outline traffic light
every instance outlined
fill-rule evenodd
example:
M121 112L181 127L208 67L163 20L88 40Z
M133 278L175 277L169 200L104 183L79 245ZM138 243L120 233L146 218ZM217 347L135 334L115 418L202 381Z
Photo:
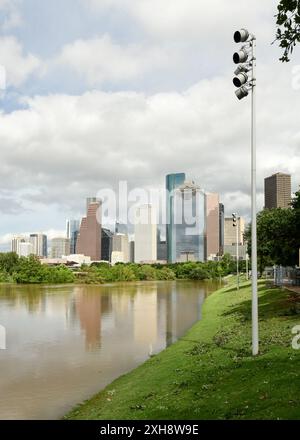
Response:
M233 84L239 89L235 92L238 99L240 100L248 96L250 90L253 85L253 79L249 77L249 73L252 68L252 64L254 61L252 53L253 53L253 38L246 29L242 29L235 32L234 35L234 41L237 43L244 43L240 50L234 53L233 58L233 62L239 65L235 71L235 76L233 80Z
M238 221L237 214L235 213L232 214L233 222L233 227L237 227L238 223Z

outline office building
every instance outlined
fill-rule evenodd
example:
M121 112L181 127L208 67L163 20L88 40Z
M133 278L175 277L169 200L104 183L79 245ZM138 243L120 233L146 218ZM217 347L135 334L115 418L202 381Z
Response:
M54 259L61 258L64 256L69 256L70 254L70 239L68 238L53 238L51 242L51 249L50 258Z
M47 236L43 234L39 233L40 234L31 234L29 240L29 241L32 245L34 255L40 258L47 258L48 254Z
M22 236L16 236L12 238L11 245L11 251L15 253L20 256L20 244L25 242L27 240Z
M113 241L112 252L118 254L114 254L114 261L117 262L128 263L130 262L129 253L129 244L128 235L124 234L117 234L113 235ZM117 261L118 257L121 261Z
M80 228L80 221L78 220L68 220L67 223L67 233L66 237L70 240L70 252L71 254L75 254L76 252L76 244Z
M220 247L220 210L219 194L213 193L207 193L206 196L206 258L211 259L219 255Z
M225 218L224 239L224 246L232 246L236 245L237 240L236 239L237 228L233 225L233 218L231 217L227 217L229 218ZM238 237L239 245L244 245L245 223L244 218L239 216L237 220L238 224Z
M174 206L174 192L179 186L183 185L186 179L186 174L182 173L173 174L167 175L166 180L166 216L167 214L166 223L166 230L167 252L167 259L170 264L176 251L173 247L173 242L174 244L173 238L174 224L172 220L174 218L174 214L173 210Z
M134 241L130 241L129 244L129 259L131 263L134 263L135 259L135 243Z
M286 208L290 208L291 198L291 175L282 173L277 173L265 179L265 209Z
M144 205L136 208L135 221L135 263L154 263L157 259L157 226L156 213L154 208L150 205Z
M127 235L128 233L128 228L127 224L119 222L116 222L115 233L118 234L123 234Z
M219 254L220 256L224 255L224 244L225 224L225 209L224 204L220 203L219 208Z
M167 257L170 263L193 261L205 261L205 246L206 224L205 194L203 190L193 182L186 182L174 190L174 195L171 200L171 217L170 221L171 237L169 234L169 241L171 238L171 246L167 249L172 253Z
M98 202L94 203L90 203L87 212L87 216L83 218L81 224L79 234L77 239L76 252L77 254L81 254L91 258L92 261L100 261L101 259L101 204Z
M95 197L90 197L86 199L86 211L87 213L90 205L90 204L94 204L96 203L101 204L101 200L99 198Z
M20 257L24 257L28 258L31 255L33 255L33 247L31 243L29 242L23 241L25 242L21 242L19 246L18 256Z
M157 234L157 260L161 262L166 262L167 260L167 244L166 240L163 240L161 236L161 232L159 228L158 227Z
M110 262L111 261L112 247L113 237L113 233L108 229L102 228L102 236L101 255L101 260L104 261Z

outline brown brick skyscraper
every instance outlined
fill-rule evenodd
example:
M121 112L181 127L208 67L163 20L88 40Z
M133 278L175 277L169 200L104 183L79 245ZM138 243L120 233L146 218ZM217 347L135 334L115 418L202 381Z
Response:
M77 241L76 252L78 254L82 254L89 257L94 261L101 261L101 221L100 223L101 215L101 205L98 201L97 203L91 203L88 208L87 216L82 219L80 230Z
M265 179L265 209L284 208L289 208L291 201L291 175L282 173L277 173Z

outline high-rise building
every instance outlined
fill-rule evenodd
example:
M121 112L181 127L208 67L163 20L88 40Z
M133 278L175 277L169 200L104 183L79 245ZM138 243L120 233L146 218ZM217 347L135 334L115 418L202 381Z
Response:
M33 254L33 247L31 243L29 242L21 242L19 246L18 256L21 257L26 257L26 258Z
M90 197L86 199L86 211L87 213L90 205L91 204L93 204L97 203L101 204L101 200L99 198L95 197Z
M59 259L63 257L64 256L69 256L70 254L70 239L68 238L53 238L51 242L51 250L50 257L54 259Z
M131 263L134 263L135 259L135 243L134 241L130 241L129 244L129 259Z
M80 221L78 220L73 220L75 219L71 220L68 220L67 223L67 237L70 241L70 254L75 254L76 252L76 244L80 228Z
M224 239L224 246L231 246L235 245L236 247L236 236L237 230L235 226L233 225L233 221L232 217L228 218L225 218ZM239 245L244 245L245 223L245 221L243 217L238 217L237 221L238 223L238 235Z
M101 203L97 202L95 203L90 203L87 212L87 216L83 218L81 224L79 234L77 239L76 252L78 254L82 254L90 258L94 261L101 261Z
M265 179L265 209L284 208L289 208L291 201L291 175L282 173L277 173Z
M119 262L125 263L129 263L130 262L129 253L129 244L128 235L124 234L117 234L113 235L113 247L112 249L113 253L117 253L117 256L115 259L115 263L119 261L116 261L116 258L120 261ZM120 256L122 253L122 259Z
M167 245L166 240L163 240L161 236L161 232L159 228L158 227L157 234L157 260L160 261L167 261Z
M153 206L149 205L145 205L137 207L136 211L135 220L135 263L151 262L155 262L157 259L157 225L156 214Z
M213 193L207 193L206 196L206 258L209 259L212 257L215 257L219 255L220 247L220 213L219 211L220 207L219 198L219 194Z
M225 209L224 204L220 203L219 210L219 233L220 231L219 238L219 254L220 256L224 255L224 242L225 224Z
M113 233L108 229L102 228L102 237L101 256L101 260L104 261L110 262L111 261L112 247L113 237Z
M173 206L174 208L174 192L179 186L183 185L186 179L186 174L182 173L173 174L167 175L166 180L166 216L167 214L166 223L166 230L167 252L167 259L170 264L172 261L172 257L176 251L173 248L173 237L174 225L172 221L174 217Z
M116 222L115 233L118 234L123 234L127 235L128 233L128 228L127 224L119 222Z
M29 240L29 241L32 245L34 255L40 258L47 258L48 254L47 236L43 234L39 233L37 234L31 234Z
M15 253L20 256L20 244L26 242L25 238L22 236L16 236L12 238L11 245L11 251Z
M172 197L171 210L172 215L170 221L171 231L171 255L167 255L170 263L192 261L205 261L205 246L206 224L205 195L204 191L193 182L186 182L174 190L174 197Z

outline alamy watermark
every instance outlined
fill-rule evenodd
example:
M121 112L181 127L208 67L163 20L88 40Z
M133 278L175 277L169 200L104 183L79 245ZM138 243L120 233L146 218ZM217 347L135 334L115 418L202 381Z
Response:
M295 350L300 350L300 325L296 325L298 326L293 327L292 332L293 335L295 335L293 339L292 340L292 348Z

